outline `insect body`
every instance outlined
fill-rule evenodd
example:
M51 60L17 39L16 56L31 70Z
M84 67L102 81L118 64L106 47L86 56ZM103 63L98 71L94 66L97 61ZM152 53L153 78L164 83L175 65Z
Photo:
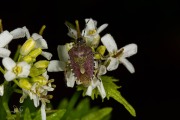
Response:
M80 82L85 86L88 86L89 85L91 80L93 76L94 66L94 62L93 53L91 47L87 46L85 42L82 38L78 38L77 41L77 43L73 46L74 47L70 49L68 53L70 57L71 66L75 75Z

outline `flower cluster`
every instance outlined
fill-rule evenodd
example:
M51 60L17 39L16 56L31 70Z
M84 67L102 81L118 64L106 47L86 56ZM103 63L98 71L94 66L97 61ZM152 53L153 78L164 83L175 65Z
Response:
M74 87L75 83L78 85L83 85L86 89L85 95L91 96L94 89L97 88L103 100L106 96L106 92L104 88L103 83L101 79L101 76L106 74L108 72L106 71L111 71L116 70L121 62L130 72L134 74L135 70L133 66L127 59L129 57L137 53L137 45L133 43L127 45L119 49L118 50L117 45L113 37L108 33L101 37L100 34L108 25L109 24L104 24L99 27L97 27L97 21L92 19L92 18L85 19L86 26L85 27L81 32L78 21L75 21L76 25L77 26L73 26L70 22L66 22L66 27L67 25L69 32L66 34L75 40L72 42L67 43L64 45L58 45L57 49L58 53L59 60L51 60L48 69L49 72L53 72L64 71L67 85L69 87Z
M76 86L77 90L83 90L83 95L91 96L92 97L100 95L102 99L106 98L108 99L111 97L123 105L129 111L131 115L136 116L136 113L133 107L122 97L120 92L116 89L121 88L113 82L119 81L118 80L106 75L108 71L116 70L119 66L119 64L123 64L129 71L131 73L135 72L133 65L129 62L127 58L137 53L137 45L134 43L129 44L119 49L113 37L108 33L102 36L100 34L109 24L104 24L99 27L97 25L97 21L87 17L85 20L85 27L81 31L78 19L75 21L75 25L65 21L65 25L68 27L68 31L67 35L73 40L63 45L58 45L57 49L59 60L52 60L52 54L45 50L48 50L48 45L46 41L42 36L45 26L40 29L39 33L33 33L32 36L26 26L17 28L11 31L5 30L2 29L1 18L0 21L0 58L2 61L0 65L0 71L3 75L3 79L0 79L0 108L2 105L7 119L19 119L18 114L13 116L9 110L8 101L13 92L21 93L20 103L24 103L25 99L28 98L33 101L34 106L37 108L40 106L42 120L46 120L46 116L47 110L46 106L54 96L48 93L54 91L56 86L53 83L55 79L50 79L48 72L56 72L63 71L66 81L67 88ZM67 109L59 109L50 111L47 117L49 119L68 119L69 115L72 117L69 113L71 107L72 109L79 93L77 93L70 101L70 107L67 105ZM25 40L22 45L18 46L15 52L10 49L11 48L10 43L18 39ZM90 115L94 116L94 114L98 115L104 113L99 118L99 120L112 111L111 107L106 109L103 109ZM32 117L39 119L34 117L33 114L29 115L28 107L23 114L24 119L29 119ZM85 117L83 112L83 118L85 119L89 118L89 114ZM15 113L19 112L18 108L16 108ZM81 113L78 111L74 111L72 112ZM82 103L86 105L86 102ZM38 111L36 115L38 117ZM62 102L65 103L69 102Z
M53 91L56 85L52 85L53 79L49 79L49 77L47 73L47 68L49 64L49 61L53 55L49 52L44 51L47 50L48 46L46 41L42 36L43 31L45 27L46 26L43 26L39 33L33 33L31 36L28 29L24 25L24 27L15 29L9 32L8 30L2 31L1 30L0 37L0 56L2 59L2 63L3 67L0 66L0 71L4 74L4 78L5 80L3 84L0 85L0 96L4 96L4 90L7 86L5 83L8 83L12 81L16 84L15 85L19 87L22 94L22 96L20 99L20 103L23 103L24 99L28 97L34 102L34 106L37 107L39 106L41 101L41 110L42 120L46 120L46 113L45 111L46 107L46 103L49 103L51 98L52 98L52 95L48 95L48 91ZM17 39L21 39L25 38L26 40L22 46L20 45L18 49L13 58L12 57L11 51L8 47L9 43L14 40ZM45 60L40 60L39 61L38 56L44 56Z

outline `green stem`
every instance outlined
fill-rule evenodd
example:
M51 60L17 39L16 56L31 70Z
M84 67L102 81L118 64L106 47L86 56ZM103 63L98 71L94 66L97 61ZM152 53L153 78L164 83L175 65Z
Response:
M22 90L18 89L14 89L14 92L21 94L22 94Z
M3 100L3 106L6 112L7 116L11 116L11 112L8 105L8 101L7 100Z
M13 60L17 62L18 60L19 55L21 46L22 45L18 45L18 47L14 56Z
M21 88L21 86L20 86L18 81L15 79L12 81Z
M8 105L9 100L10 96L12 93L12 92L9 88L8 90L9 84L9 82L5 81L4 82L4 90L5 92L3 96L2 103L2 104L7 115L7 117L11 117L11 112Z
M4 75L5 73L4 69L0 66L0 73L1 71Z

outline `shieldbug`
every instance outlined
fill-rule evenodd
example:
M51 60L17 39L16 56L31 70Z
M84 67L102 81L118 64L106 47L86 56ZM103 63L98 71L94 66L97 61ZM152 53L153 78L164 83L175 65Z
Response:
M86 45L86 42L80 34L80 32L79 28L77 28L77 32L79 35L77 35L78 37L76 40L75 44L68 52L70 59L71 68L72 68L74 74L77 78L77 80L79 80L83 85L87 87L90 83L93 76L94 68L94 63L93 52L91 47Z

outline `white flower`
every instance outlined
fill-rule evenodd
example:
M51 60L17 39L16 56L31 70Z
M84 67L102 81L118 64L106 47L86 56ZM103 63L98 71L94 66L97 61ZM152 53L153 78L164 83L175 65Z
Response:
M11 58L7 57L5 57L4 59L3 57L2 63L6 69L7 70L5 74L4 75L5 79L8 81L10 81L16 78L23 78L28 76L30 72L30 65L25 62L23 62L15 63Z
M22 28L17 28L13 30L9 33L13 36L13 40L14 39L24 38L25 37L25 33L26 31Z
M30 37L34 39L32 40L34 40L36 44L35 43L35 48L48 49L48 46L46 40L44 39L43 38L40 34L36 33L33 33L31 37L29 31L24 25L23 29L25 32L26 38L29 39ZM50 60L52 56L52 54L48 52L42 51L41 55L45 57L46 59Z
M49 76L48 77L47 72L43 73L43 76L46 80L47 81L46 84L42 84L44 85L37 83L33 83L33 84L30 90L25 89L21 89L23 90L23 94L21 98L20 99L20 103L23 103L24 99L27 98L28 95L32 101L33 100L35 108L36 106L37 108L40 104L41 101L41 116L42 120L46 120L46 114L45 110L46 106L47 105L45 104L50 102L49 99L48 95L47 95L49 91L53 91L54 89L51 84L54 81L52 80L48 80Z
M7 31L3 31L0 35L0 57L8 57L11 53L12 52L7 49L5 48L4 47L9 44L9 42L11 42L13 38L13 36L6 30Z
M127 45L123 47L118 50L116 43L114 39L110 34L108 34L104 35L101 39L101 40L104 46L106 46L107 50L108 51L110 56L107 61L110 61L109 66L108 64L107 70L110 71L117 69L120 63L121 63L132 73L136 72L135 71L135 70L133 66L126 58L131 56L137 53L137 45L133 43Z
M99 36L100 32L102 32L108 25L109 24L105 24L101 25L98 29L97 26L97 21L96 21L91 18L87 19L85 19L86 25L85 29L83 30L82 31L82 35L85 39L86 40L86 44L90 46L94 46L97 47L99 43L100 39L100 34Z
M95 67L96 75L95 73L94 77L91 82L87 89L86 94L86 95L91 96L93 89L95 89L97 87L100 94L103 100L106 96L106 93L104 87L100 76L106 74L107 70L106 72L106 67L103 65L99 65L98 62L95 61Z
M68 63L69 58L68 51L68 50L72 48L72 43L68 43L64 45L58 45L57 49L59 60L51 60L48 66L48 69L46 69L50 72L52 72L65 71L66 67Z
M4 85L2 85L4 84L0 85L0 96L3 96L4 92Z

